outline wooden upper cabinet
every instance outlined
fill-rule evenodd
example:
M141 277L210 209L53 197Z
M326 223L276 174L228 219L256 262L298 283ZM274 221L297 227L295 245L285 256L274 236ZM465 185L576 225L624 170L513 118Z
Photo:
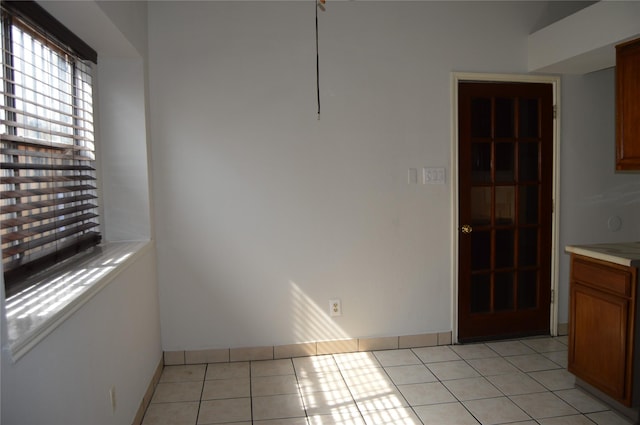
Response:
M616 170L640 170L640 38L616 46Z

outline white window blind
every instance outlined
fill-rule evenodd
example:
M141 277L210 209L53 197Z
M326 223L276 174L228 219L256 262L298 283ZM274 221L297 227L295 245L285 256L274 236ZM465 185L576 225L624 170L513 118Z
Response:
M58 262L100 242L96 181L93 115L92 72L91 64L77 56L74 52L26 19L3 8L2 27L2 87L0 111L0 220L5 284L9 289L26 276Z

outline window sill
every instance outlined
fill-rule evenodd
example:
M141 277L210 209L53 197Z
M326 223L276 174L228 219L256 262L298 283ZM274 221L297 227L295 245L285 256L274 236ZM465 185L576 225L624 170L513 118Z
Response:
M30 350L89 300L152 246L152 241L137 241L135 242L109 242L98 245L89 253L60 266L56 266L34 279L29 287L5 300L5 309L9 346L15 362Z

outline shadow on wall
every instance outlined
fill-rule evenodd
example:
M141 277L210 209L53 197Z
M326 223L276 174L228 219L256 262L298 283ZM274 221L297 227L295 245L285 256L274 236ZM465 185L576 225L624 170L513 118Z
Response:
M310 297L305 294L295 282L291 281L290 282L293 312L293 330L296 341L326 341L346 339L351 337L315 303Z
M622 206L640 204L640 183L627 183L619 185L615 187L608 188L605 192L593 195L584 199L584 204L587 205L610 204L618 204Z
M333 424L346 425L362 424L361 416L365 416L367 423L377 424L416 425L421 423L390 380L372 352L353 352L340 354L313 356L295 361L301 391L308 415L316 420L312 423L319 424L329 415ZM308 296L292 280L290 282L293 305L293 323L295 336L298 341L303 341L313 334L315 341L349 339L346 332L342 329Z

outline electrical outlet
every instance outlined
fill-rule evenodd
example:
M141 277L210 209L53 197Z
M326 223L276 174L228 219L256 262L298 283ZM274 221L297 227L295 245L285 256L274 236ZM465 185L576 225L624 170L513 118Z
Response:
M116 390L115 386L112 386L109 391L110 400L112 409L112 413L115 413L116 409Z
M330 316L341 316L342 314L341 303L340 299L333 299L329 301L329 312Z

